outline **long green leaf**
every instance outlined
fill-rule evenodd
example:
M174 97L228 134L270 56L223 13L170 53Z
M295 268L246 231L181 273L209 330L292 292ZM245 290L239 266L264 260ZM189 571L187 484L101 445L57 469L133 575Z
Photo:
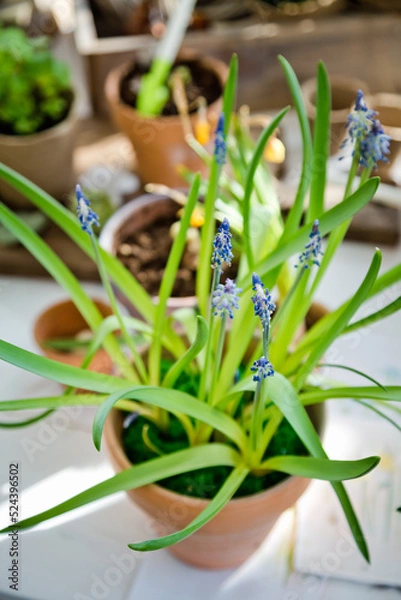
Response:
M225 482L220 490L203 511L186 527L180 531L157 539L129 544L130 549L138 551L150 551L165 548L181 541L185 539L197 531L212 519L229 501L235 493L249 472L247 468L243 466L239 466L234 469Z
M195 339L186 352L173 365L166 374L163 380L162 385L163 387L172 388L180 375L198 355L204 347L207 341L208 335L208 327L206 321L199 314L196 319L197 327Z
M327 459L327 456L322 446L318 435L301 401L290 382L280 374L276 372L274 376L266 380L268 398L280 409L313 457L321 459ZM332 482L332 485L339 499L357 545L365 559L369 562L369 551L359 522L343 484L339 482Z
M238 56L234 53L231 58L227 80L224 91L223 98L224 127L224 132L227 137L230 127L231 119L235 106L238 75Z
M141 487L175 475L204 468L221 465L234 467L240 462L240 458L233 448L226 445L214 443L182 450L165 456L152 459L138 465L133 466L69 499L52 508L27 519L21 520L18 524L19 529L28 528L113 494ZM16 526L12 525L2 529L0 533L6 533Z
M247 442L245 434L236 421L227 415L201 402L192 396L183 392L159 387L153 387L137 386L130 388L130 393L125 394L127 390L127 381L116 377L99 373L91 372L39 356L0 340L0 358L14 365L51 380L71 386L100 393L111 394L125 392L120 397L128 398L139 401L176 413L183 413L193 418L202 421L225 434L243 449ZM106 402L101 410L109 412Z
M54 412L54 410L50 409L36 416L26 420L17 422L0 422L0 428L5 428L9 429L16 428L20 428L28 426L45 418Z
M359 398L364 399L368 398L383 401L392 401L401 402L401 386L386 386L386 391L383 390L375 386L351 386L347 387L338 387L322 390L321 389L310 391L309 390L300 394L300 398L304 406L322 402L328 399L342 398L346 399L351 398Z
M380 461L379 457L374 456L352 461L347 461L331 460L320 458L292 456L278 456L267 459L260 466L261 469L278 471L293 475L314 479L333 481L339 481L361 477L375 468Z
M289 110L289 107L282 110L269 124L262 132L259 137L247 171L243 202L244 234L244 241L248 264L250 271L253 267L253 257L251 239L252 239L250 222L251 208L251 198L254 187L254 178L266 145L269 139L278 127L280 123Z
M192 184L180 223L180 227L178 233L175 238L169 254L165 270L159 292L159 298L154 323L154 334L149 352L149 356L148 361L150 382L158 385L160 377L160 364L162 344L162 336L166 314L168 300L172 292L178 270L186 244L188 231L192 214L198 199L200 183L200 175L197 173Z
M72 213L39 187L6 165L0 162L0 177L28 199L55 223L90 257L94 259L93 249L88 235L82 231L76 218ZM124 294L147 320L152 322L154 316L155 308L149 296L127 269L114 257L102 250L101 253L107 272Z
M369 269L363 281L354 296L327 332L325 336L315 345L307 359L301 367L296 376L294 386L299 389L302 387L310 373L317 364L324 353L339 336L363 302L365 301L377 277L381 264L381 254L379 250L376 250Z
M310 191L310 197L306 220L312 221L320 217L324 210L324 197L326 185L326 174L327 162L329 154L330 138L330 127L331 95L330 84L327 72L323 63L319 61L317 75L316 114L314 129L313 154L313 164Z
M83 289L79 282L61 260L38 235L34 232L20 219L5 206L0 203L0 220L9 231L21 242L49 273L66 291L81 314L92 330L96 330L102 322L102 317L96 306ZM122 352L118 343L111 335L104 339L104 347L128 379L132 377L132 370Z
M296 196L294 202L287 219L283 236L283 241L288 239L297 231L302 217L304 200L310 184L312 172L312 165L313 153L312 138L301 88L295 73L288 61L283 56L279 56L279 61L283 69L293 100L297 114L300 126L302 139L302 169L300 181Z
M351 372L360 376L370 381L379 387L386 392L386 388L379 382L371 376L357 369L344 365L333 363L319 363L319 368L335 368L345 370Z
M355 402L363 406L369 410L380 416L382 419L387 421L388 422L399 431L401 432L401 426L390 417L375 406L369 403L359 399L353 399L354 401Z
M320 219L320 227L321 235L324 236L344 221L350 218L354 215L373 198L379 184L379 178L372 178L344 201L326 212ZM267 258L261 261L255 265L254 270L262 277L266 276L272 270L279 266L292 256L300 251L309 242L309 236L313 223L307 223L284 242L280 242L278 248ZM244 290L251 286L247 277L240 280L237 284Z
M351 324L346 327L343 333L346 334L356 330L373 324L383 319L388 317L397 312L401 309L401 296L381 309Z

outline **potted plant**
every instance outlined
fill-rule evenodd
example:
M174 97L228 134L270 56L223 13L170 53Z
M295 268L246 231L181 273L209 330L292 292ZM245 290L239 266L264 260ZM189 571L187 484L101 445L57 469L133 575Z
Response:
M299 327L313 302L314 295L354 215L373 198L379 181L369 178L373 168L386 152L387 139L381 132L374 112L369 111L360 95L348 123L353 163L342 203L326 211L324 207L325 171L329 147L329 81L322 63L318 68L319 115L313 144L299 84L287 60L280 58L298 114L303 137L303 162L300 185L283 230L266 258L260 260L253 244L251 215L256 209L248 189L242 201L243 235L236 283L223 275L232 259L232 239L228 217L223 217L216 233L215 203L227 150L226 143L234 101L237 61L233 59L224 98L224 108L216 133L202 227L197 291L198 309L181 318L165 313L200 188L200 176L195 175L169 256L157 306L117 260L100 248L91 228L97 219L82 191L77 189L79 224L72 214L33 184L2 164L0 176L27 196L73 238L96 262L114 314L104 320L78 283L47 246L4 206L0 206L0 220L33 252L68 291L96 334L90 352L102 344L114 359L119 376L108 376L61 364L0 341L0 359L70 387L61 397L1 401L0 410L46 409L79 404L99 406L93 424L93 443L100 450L104 427L117 474L53 508L17 523L21 530L125 489L155 517L163 536L149 541L135 541L135 532L127 533L130 548L141 552L169 547L182 559L203 566L226 566L240 563L257 547L281 510L292 504L305 488L310 477L329 480L337 494L360 552L369 561L369 553L363 533L342 481L363 475L375 467L379 459L374 456L352 461L332 461L326 455L319 436L319 418L310 407L317 407L328 398L367 398L369 407L382 414L372 401L401 400L401 385L385 389L368 374L357 372L369 384L353 387L315 376L328 348L338 336L380 320L400 308L399 299L362 319L353 318L364 302L401 278L400 266L380 276L381 252L376 249L363 281L356 283L354 294L333 312L325 315L299 337ZM121 314L111 286L111 279L128 296L142 317L142 321ZM280 271L291 257L298 257L288 291L276 291ZM249 187L271 130L263 131L248 167ZM130 335L130 329L141 331L148 341L146 347L137 347ZM119 330L130 355L123 351L111 332ZM305 225L301 225L305 196L310 186L310 201L306 210ZM167 518L160 517L160 506L169 509ZM364 168L355 190L358 165ZM76 388L88 390L85 394L70 394ZM323 251L322 236L329 236ZM4 523L3 534L13 528Z
M214 127L221 109L222 90L227 76L227 66L220 61L186 50L177 55L178 50L192 12L194 0L186 0L172 16L165 35L159 44L153 62L146 64L138 59L124 64L110 72L106 80L105 91L112 116L118 127L128 136L136 152L138 172L143 182L161 183L172 187L181 186L184 182L177 171L177 166L184 165L192 169L203 169L202 163L185 141L186 135L192 132L196 125L199 111L208 127Z
M44 37L31 39L20 28L0 28L0 66L2 74L2 82L0 88L0 161L17 170L59 199L69 191L73 182L72 157L76 119L73 108L74 96L68 66L54 57L48 48L48 39ZM3 182L0 185L0 196L17 208L25 208L31 206L27 199Z

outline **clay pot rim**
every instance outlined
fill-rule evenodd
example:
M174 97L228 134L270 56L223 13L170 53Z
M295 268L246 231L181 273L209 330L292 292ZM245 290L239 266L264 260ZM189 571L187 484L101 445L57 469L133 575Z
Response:
M114 256L116 256L115 247L115 241L119 231L126 222L131 219L137 211L150 204L166 200L175 201L166 195L150 193L145 193L137 198L132 200L118 209L105 224L100 232L99 243L101 247ZM169 297L167 304L169 309L192 307L196 305L197 301L196 296L185 296L181 297ZM156 302L157 296L151 296ZM178 202L177 207L181 206Z
M39 132L35 132L27 135L18 135L0 134L0 143L9 146L34 145L57 136L61 135L70 128L73 123L77 120L77 101L74 93L73 99L68 113L64 119L51 127Z
M127 104L121 99L120 92L120 83L122 78L135 63L135 58L125 62L111 70L106 77L105 86L105 94L109 104L117 106L118 110L126 114L139 120L148 121L156 121L161 124L172 124L181 123L181 119L180 115L170 115L148 116L140 114L137 109ZM225 83L224 72L228 73L228 67L224 62L207 55L203 55L194 49L185 48L180 51L178 57L190 60L198 60L216 74L220 81L222 92L220 96L213 102L207 106L207 112L216 112L216 108L222 98ZM189 115L191 119L195 115Z
M376 110L376 105L378 108L378 118L381 123L380 114L380 108L398 109L401 116L401 94L382 92L381 92L367 96L366 101L369 107ZM399 126L382 124L384 131L395 141L401 141L401 119Z
M79 310L74 303L71 298L66 298L66 299L53 303L46 308L39 314L35 320L33 331L34 338L37 345L43 350L47 350L44 344L44 341L49 338L42 337L39 333L40 326L42 322L48 318L50 312L56 309L62 308L67 305L73 305L76 309L79 314ZM105 308L107 313L110 308L106 301L100 298L91 298L94 303L99 307ZM54 352L65 355L64 354L55 350Z
M362 89L369 93L369 89L367 84L364 81L357 78L340 75L331 75L329 78L332 88L336 85L353 90L355 85L355 90ZM316 83L316 78L314 77L306 80L301 87L308 115L311 119L316 117L316 106L311 99L317 88ZM331 110L330 117L331 123L342 123L346 121L352 107L352 106L340 109Z
M121 441L116 431L117 413L121 412L117 409L113 408L106 421L104 429L104 437L109 454L113 454L114 458L122 470L130 468L135 465L130 462L123 449ZM230 506L236 509L242 506L251 504L269 496L273 497L279 494L287 487L291 487L296 479L302 479L298 476L289 475L282 481L261 492L250 495L237 498L231 498L226 507ZM174 492L155 483L140 487L152 490L167 501L173 501L179 499L188 505L197 508L206 508L209 504L211 500L188 496ZM324 422L324 414L323 412L321 427L323 430ZM324 409L323 404L320 408Z

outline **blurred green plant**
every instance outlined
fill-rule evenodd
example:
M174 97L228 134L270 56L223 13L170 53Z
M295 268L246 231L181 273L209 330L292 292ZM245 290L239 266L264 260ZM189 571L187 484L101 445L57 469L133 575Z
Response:
M8 135L29 135L50 128L63 120L67 115L71 107L74 95L71 84L69 68L67 64L54 58L48 47L48 39L44 37L31 39L20 29L12 27L0 28L0 133Z

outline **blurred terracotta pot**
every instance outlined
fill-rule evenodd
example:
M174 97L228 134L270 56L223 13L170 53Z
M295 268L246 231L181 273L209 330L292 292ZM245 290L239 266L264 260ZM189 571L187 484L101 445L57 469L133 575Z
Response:
M36 184L58 200L70 192L74 182L74 178L72 158L74 146L77 120L73 106L66 119L54 126L41 132L22 136L0 135L0 161L12 168ZM33 208L32 203L21 194L0 179L0 197L5 200L8 205L16 209L25 209Z
M178 204L169 197L153 194L146 194L122 206L107 222L103 228L99 239L100 245L111 254L117 255L117 251L121 241L125 239L131 234L143 230L147 230L151 231L151 226L157 219L164 218L169 218L176 215L180 208ZM193 308L196 304L196 296L178 297L171 296L168 300L167 308L169 312L173 311L179 308ZM136 317L140 316L130 301L115 287L115 292L120 302L124 304L130 313ZM157 303L157 297L153 297L155 304ZM132 274L136 277L136 272Z
M177 165L183 165L192 170L207 173L207 168L198 156L187 144L181 118L177 116L144 117L135 109L122 101L120 94L121 80L133 66L131 62L124 64L110 72L106 80L105 91L112 117L116 124L129 138L135 150L139 175L143 183L159 183L172 187L179 187L185 185L185 181L177 172ZM228 69L224 62L208 57L200 57L195 53L187 51L180 54L180 58L187 59L197 59L207 69L215 73L223 89L228 73ZM222 107L222 96L207 107L207 117L212 126L216 123ZM189 116L193 125L196 117L196 113Z
M366 5L366 7L372 8L380 12L382 11L399 12L401 11L401 4L399 0L362 0L362 5Z
M51 359L73 366L80 367L84 356L84 350L77 350L65 352L48 347L45 343L53 339L64 338L74 338L81 332L88 329L88 325L83 317L71 300L67 300L62 302L52 305L41 314L36 321L34 327L34 335L36 342L46 356ZM112 372L113 364L108 354L103 349L99 349L93 359L90 366L90 370L102 373L108 374ZM112 312L111 308L106 304L100 300L93 300L103 317L111 316Z
M330 124L331 128L330 139L330 154L332 155L338 152L345 135L347 119L352 106L355 102L358 90L361 89L368 94L368 87L366 83L358 79L334 75L330 77L332 97L332 108L330 116ZM316 115L316 78L308 79L302 86L302 89L309 122L313 132Z
M263 492L250 496L232 499L210 522L188 538L169 548L170 552L182 561L201 568L216 569L232 568L241 564L258 548L283 512L293 506L309 485L309 480L297 477L289 477L282 482ZM209 501L175 493L156 484L152 484L127 492L132 500L152 517L154 527L159 535L165 535L181 529L186 526L208 505ZM123 450L121 438L122 424L122 414L114 409L110 414L105 426L105 438L114 469L119 472L132 466ZM310 415L316 427L320 428L323 418L322 407L318 405L309 410Z
M392 170L401 150L401 95L385 93L380 93L367 98L367 105L378 112L378 117L383 127L385 133L390 136L391 140L390 145L390 152L387 156L390 161L386 163L382 162L378 162L378 169L372 174L377 174L385 181L393 182Z
M345 9L347 5L347 0L306 0L303 2L290 2L283 0L276 6L270 5L267 1L259 0L252 0L252 4L259 15L270 21L278 21L305 18L315 18L337 13Z

